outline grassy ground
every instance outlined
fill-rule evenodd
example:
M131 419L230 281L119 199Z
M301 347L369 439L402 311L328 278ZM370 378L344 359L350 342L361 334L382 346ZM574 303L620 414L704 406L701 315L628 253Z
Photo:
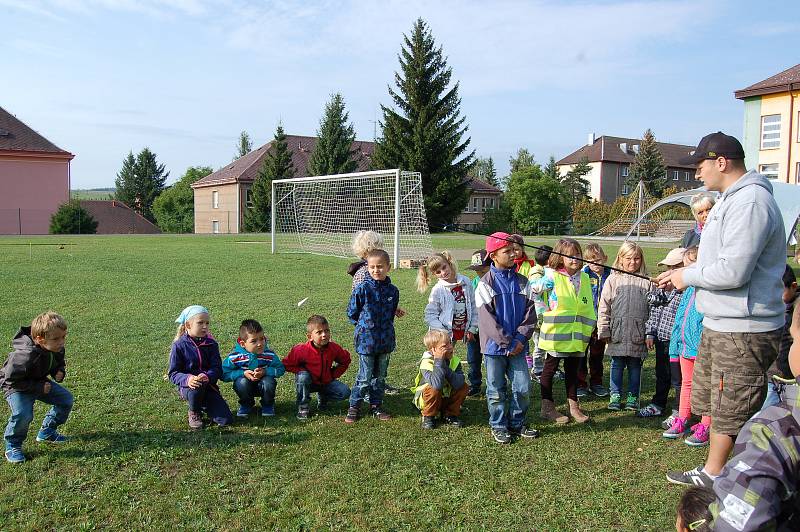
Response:
M38 237L34 243L68 241L70 246L19 246L26 238L0 238L0 332L5 343L20 326L45 309L54 308L69 320L66 385L76 396L75 410L64 430L73 440L59 448L25 441L29 462L21 466L0 465L0 530L190 528L200 529L311 528L366 529L467 528L606 530L667 530L673 525L673 508L682 490L664 482L665 469L694 467L705 453L660 438L659 421L636 420L631 414L608 412L602 399L584 402L592 423L559 427L540 423L537 385L529 417L543 437L502 447L490 441L485 400L466 401L466 429L422 432L408 392L385 400L395 419L386 423L366 418L350 428L341 421L344 410L296 422L292 375L279 380L276 418L265 421L254 417L225 431L211 429L192 434L186 428L186 408L163 377L174 332L173 319L185 305L198 302L212 310L212 329L224 350L232 345L240 319L253 316L264 325L273 348L281 355L304 338L304 321L310 313L323 313L330 319L336 342L352 349L352 329L343 314L350 291L347 260L303 255L269 255L267 245L236 243L237 237L95 237ZM398 347L389 367L389 381L396 385L411 385L425 329L421 316L426 298L413 290L414 272L401 271L391 274L409 316L397 321ZM474 249L483 245L478 237L434 236L436 248ZM644 365L643 401L653 390L653 358ZM665 250L647 248L647 261L652 267ZM221 389L233 408L236 402L229 383ZM37 405L33 431L46 410ZM351 367L344 379L351 385L356 367ZM563 387L557 386L557 400L564 402ZM310 298L301 310L295 304L305 296Z

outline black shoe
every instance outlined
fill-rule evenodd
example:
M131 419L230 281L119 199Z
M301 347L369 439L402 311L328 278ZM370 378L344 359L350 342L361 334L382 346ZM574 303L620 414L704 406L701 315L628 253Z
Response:
M443 420L445 424L458 428L464 427L464 422L457 416L445 416Z
M492 429L492 434L494 441L500 444L509 444L511 441L511 436L507 429Z
M435 428L435 417L427 416L423 416L422 421L422 429L430 430Z
M509 431L512 436L531 439L539 437L539 432L536 430L526 426L523 426L517 429L510 429Z
M711 488L713 485L713 481L703 470L703 466L699 466L692 470L682 472L678 471L671 471L666 474L666 479L671 483L688 486L697 486Z
M395 387L387 383L384 388L384 394L387 395L398 395L401 391L401 389Z
M481 391L480 387L471 387L467 393L467 397L478 397L481 395Z
M308 420L309 416L309 410L305 408L298 409L298 411L295 417L299 420L304 421Z

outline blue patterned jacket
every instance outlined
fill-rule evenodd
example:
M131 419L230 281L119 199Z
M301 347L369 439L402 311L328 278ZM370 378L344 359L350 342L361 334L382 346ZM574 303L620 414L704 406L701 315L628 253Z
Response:
M356 352L361 355L375 355L389 353L393 351L396 345L395 341L394 318L399 302L399 290L393 285L388 277L383 281L378 281L370 277L354 288L347 310L347 314L351 323L355 325L354 342Z

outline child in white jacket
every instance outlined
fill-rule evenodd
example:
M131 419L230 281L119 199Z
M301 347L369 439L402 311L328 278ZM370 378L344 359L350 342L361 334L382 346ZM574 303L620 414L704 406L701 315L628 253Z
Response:
M449 252L445 251L430 256L425 265L420 267L417 278L417 288L423 294L428 288L431 275L438 279L431 291L428 302L424 312L424 318L430 329L443 330L449 333L454 343L460 340L465 342L474 340L474 336L478 329L478 322L475 304L474 289L470 279L463 275L458 274L456 264Z

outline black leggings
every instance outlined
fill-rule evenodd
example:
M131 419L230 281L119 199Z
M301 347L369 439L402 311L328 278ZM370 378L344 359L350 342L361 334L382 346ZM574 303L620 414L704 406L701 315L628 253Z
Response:
M577 400L577 375L581 357L554 357L548 353L545 358L544 367L540 378L541 396L542 400L553 400L552 385L553 381L553 377L558 367L560 359L564 361L565 386L568 399Z

